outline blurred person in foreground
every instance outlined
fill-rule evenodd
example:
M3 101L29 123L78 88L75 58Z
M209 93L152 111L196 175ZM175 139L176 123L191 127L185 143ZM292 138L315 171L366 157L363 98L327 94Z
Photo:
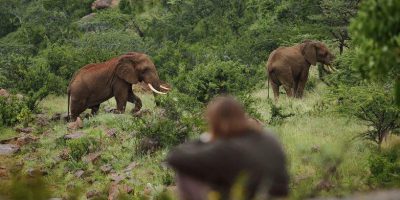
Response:
M228 199L269 199L272 197L283 197L288 195L288 185L289 179L286 168L286 160L284 152L281 145L271 134L264 131L261 126L248 118L242 105L236 101L233 97L225 96L216 98L207 106L206 117L209 128L209 135L202 135L200 140L184 144L177 147L170 152L167 158L167 162L176 172L177 186L181 200Z

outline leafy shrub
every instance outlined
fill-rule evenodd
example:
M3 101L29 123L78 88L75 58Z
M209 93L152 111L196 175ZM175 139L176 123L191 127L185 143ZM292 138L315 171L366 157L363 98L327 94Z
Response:
M48 10L55 10L63 12L70 18L73 19L79 18L84 16L91 12L91 10L90 5L91 5L93 1L91 0L71 0L67 1L61 0L43 0L43 6Z
M313 89L315 89L317 85L317 81L318 81L316 77L309 77L309 78L306 84L304 89L307 91L311 92L315 90Z
M395 105L394 97L392 93L389 92L391 87L390 85L372 84L364 84L360 86L340 86L333 90L330 95L330 99L338 101L338 105L337 109L342 113L348 114L357 118L367 125L370 129L365 132L360 134L361 137L374 142L380 146L385 137L392 133L396 134L396 130L400 128L400 108Z
M56 74L54 75L60 76L67 81L71 77L76 70L85 65L84 60L79 49L70 45L63 45L55 43L51 45L43 51L41 52L41 56L47 61L50 72Z
M192 97L172 90L169 95L156 97L156 103L161 109L160 114L150 119L143 119L143 126L138 131L138 137L142 140L150 140L155 143L155 149L170 147L182 143L190 136L201 131L202 127L204 127L203 121L201 113L202 104ZM142 152L147 149L138 150Z
M388 149L372 154L371 155L369 160L370 170L371 173L369 178L369 182L374 185L381 185L387 187L400 187L400 145L398 144Z
M257 84L259 79L255 79L258 75L257 70L249 66L243 65L237 62L231 61L212 60L206 64L199 64L194 70L187 73L181 73L176 85L180 92L197 97L198 101L205 103L217 95L222 94L230 94L235 95L242 91L250 91Z
M285 119L294 115L293 113L285 113L284 108L270 101L269 103L270 105L271 111L271 116L269 122L270 124L274 125L278 125L283 123Z
M132 51L145 52L143 41L136 34L132 32L114 31L106 31L108 32L94 33L87 33L81 38L72 41L73 46L77 48L77 55L73 58L80 58L82 64L86 64L93 63L102 62L113 57Z
M244 107L246 112L249 116L259 120L262 118L260 113L258 111L256 106L259 104L257 104L258 102L252 96L252 95L245 92L244 93L237 95L237 98L241 103Z
M65 82L62 78L57 76L49 71L49 66L45 59L38 57L34 59L30 57L20 56L12 54L7 56L0 62L1 66L0 71L2 74L4 71L4 77L0 81L0 87L7 88L21 92L26 98L26 103L28 107L31 111L34 111L40 101L50 94L57 94L64 93L66 86Z
M147 140L151 140L155 146L151 147L156 149L170 147L181 143L185 141L189 135L191 126L189 128L186 124L167 119L153 119L146 122L144 126L138 130L138 136L142 141ZM145 153L146 149L139 149L139 152Z
M400 1L385 1L381 2L376 0L367 0L361 2L358 14L351 23L350 28L351 34L357 36L354 38L354 42L358 47L355 52L356 53L354 65L363 76L368 78L372 78L376 80L384 80L389 81L394 85L393 89L397 105L400 105L400 80L399 76L400 70L399 66L400 62L400 57L398 51L400 43L399 42L400 30L397 25L400 23L400 14L398 11L400 8Z
M360 75L352 66L355 59L355 55L350 51L346 51L341 55L337 56L337 57L334 61L333 65L338 70L336 71L325 78L327 84L331 86L337 87L339 85L352 85L352 86L360 84L362 81L362 79Z
M184 118L198 117L199 116L201 112L202 104L195 99L196 98L173 90L168 95L162 96L156 96L156 97L155 101L159 108L162 108L166 118L173 120L178 121Z
M77 24L80 30L88 32L90 31L93 32L98 32L110 30L122 30L126 28L129 23L131 19L129 15L126 15L109 9L107 10L99 11L91 17L89 18L82 18Z
M67 141L67 143L66 143L70 151L70 157L75 161L80 161L81 157L89 153L89 152L93 152L97 148L98 142L94 137L86 136L84 136L84 137Z
M18 116L21 116L21 113L24 113L26 110L26 106L25 102L22 101L15 97L8 98L4 97L0 97L0 125L12 126L19 122Z
M29 123L33 120L33 118L31 110L28 109L28 107L24 106L21 110L19 114L17 116L17 120L22 123L23 123L24 127L27 127Z

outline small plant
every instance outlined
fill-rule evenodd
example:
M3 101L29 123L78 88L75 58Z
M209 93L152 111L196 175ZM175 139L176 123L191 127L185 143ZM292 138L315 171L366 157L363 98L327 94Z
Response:
M370 184L377 185L382 185L386 187L400 187L400 144L398 144L384 151L372 153L369 160L370 170L371 173L369 179Z
M19 115L20 117L21 112L26 106L24 102L13 96L8 98L4 97L0 97L0 123L1 125L12 126L16 124L19 120Z
M74 139L67 141L67 145L70 151L70 153L69 154L72 159L76 161L80 161L81 157L89 153L89 152L93 152L97 147L98 143L98 141L93 138L89 137L81 137L83 138L75 139Z
M139 129L138 133L138 137L142 140L142 142L150 141L152 147L142 146L144 149L143 150L139 149L139 152L144 153L149 149L155 150L157 149L169 147L180 144L186 140L191 132L192 127L184 123L178 122L173 121L168 119L154 119L146 123L145 126Z
M31 110L29 110L27 106L26 106L22 107L22 108L20 112L17 116L17 120L22 123L24 127L27 127L28 126L31 121L32 123L33 118Z
M270 101L271 111L271 117L269 121L270 124L277 125L282 124L286 118L288 118L295 115L293 113L285 114L282 107L275 104L271 102Z

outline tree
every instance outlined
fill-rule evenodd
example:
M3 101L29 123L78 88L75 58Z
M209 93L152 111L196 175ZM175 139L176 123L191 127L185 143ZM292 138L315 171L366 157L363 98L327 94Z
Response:
M320 0L319 5L321 12L320 14L310 16L310 18L315 20L325 28L335 39L335 41L339 43L339 51L341 55L345 47L349 47L347 41L351 40L350 33L349 35L348 27L350 23L351 18L355 17L359 6L360 0Z
M394 104L394 98L389 89L391 85L386 85L371 83L361 83L358 85L342 85L333 90L332 97L334 99L338 99L339 104L338 107L340 112L352 115L368 126L368 130L360 134L360 137L375 142L380 147L384 139L390 134L400 134L400 108Z
M351 24L350 31L354 38L354 43L356 46L356 55L355 66L365 78L371 78L375 80L387 82L394 84L395 96L397 105L400 106L400 25L400 1L396 0L388 0L384 1L372 0L366 0L361 3L361 6L357 16Z

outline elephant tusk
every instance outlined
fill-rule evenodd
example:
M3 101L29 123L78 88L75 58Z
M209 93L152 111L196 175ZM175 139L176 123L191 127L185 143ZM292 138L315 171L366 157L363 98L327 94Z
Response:
M332 73L332 71L330 67L328 66L330 65L323 65L323 70L324 68L325 72Z
M157 91L149 82L148 84L149 88L154 92L158 94L164 94L162 95L168 94L163 92Z
M160 89L161 88L165 90L170 91L171 89L162 85L160 85Z
M338 70L336 69L330 65L328 65L329 69L333 72L336 72Z

